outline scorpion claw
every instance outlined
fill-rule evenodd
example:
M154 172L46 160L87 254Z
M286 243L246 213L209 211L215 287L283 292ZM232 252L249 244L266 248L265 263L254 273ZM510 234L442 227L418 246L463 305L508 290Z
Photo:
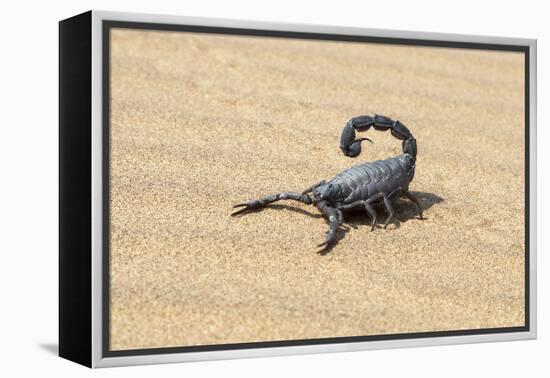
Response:
M336 241L336 238L334 232L328 231L327 234L328 234L325 241L317 245L317 247L322 248L322 250L328 247L328 246Z
M326 248L330 243L329 241L325 241L317 245L318 248L321 248L322 246L322 249Z
M252 200L247 202L238 204L233 206L233 208L237 208L242 207L242 209L240 209L232 213L231 216L236 216L240 214L244 213L250 210L255 210L261 208L264 204L258 200Z
M245 208L242 208L244 209L241 209L232 213L231 212L231 216L236 216L243 213L249 209Z

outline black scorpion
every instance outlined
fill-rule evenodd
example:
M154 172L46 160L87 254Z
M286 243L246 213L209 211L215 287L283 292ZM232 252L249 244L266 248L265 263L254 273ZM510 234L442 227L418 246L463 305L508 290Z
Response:
M410 200L417 207L419 214L419 219L423 219L419 201L407 190L414 176L417 151L416 140L405 125L399 121L381 115L367 116L351 118L344 128L341 136L340 147L345 156L353 158L358 156L361 152L361 143L366 140L372 143L371 139L365 138L356 139L356 131L361 132L366 131L372 127L376 130L384 131L390 130L392 135L402 141L403 154L388 159L364 163L354 166L343 171L327 182L322 181L308 188L301 193L293 192L284 192L271 195L264 198L252 200L234 206L234 208L243 207L231 214L233 216L260 209L275 201L284 200L292 200L315 205L328 221L329 227L325 241L317 246L324 249L336 242L338 230L344 221L343 212L362 207L372 218L371 231L375 229L377 221L377 214L373 205L382 204L388 214L384 224L385 229L395 215L391 201L401 196Z

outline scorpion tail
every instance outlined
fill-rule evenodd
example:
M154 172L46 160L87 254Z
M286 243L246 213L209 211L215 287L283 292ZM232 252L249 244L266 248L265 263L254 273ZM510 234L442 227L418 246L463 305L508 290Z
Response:
M349 157L357 157L361 152L361 140L370 140L366 138L356 139L356 131L362 132L374 127L374 129L382 131L391 130L391 134L398 139L402 141L403 152L410 155L416 161L417 149L416 140L404 124L397 120L393 120L387 117L379 115L370 116L361 116L350 119L342 132L340 143L340 148L344 154Z

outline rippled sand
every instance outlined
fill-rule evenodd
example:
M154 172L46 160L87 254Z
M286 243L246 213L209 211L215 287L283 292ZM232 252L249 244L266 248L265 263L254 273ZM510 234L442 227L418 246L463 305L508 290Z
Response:
M193 34L119 29L112 32L111 189L111 346L113 350L227 343L516 326L524 325L524 137L523 54L515 53ZM416 220L414 206L404 200L395 203L400 225L370 232L370 219L361 215L350 218L342 240L326 256L317 255L315 245L323 240L327 226L314 207L289 202L236 219L229 216L233 204L284 190L299 191L356 163L398 155L402 145L388 133L370 131L366 134L374 140L355 161L342 155L338 148L341 129L351 116L380 113L403 121L418 140L417 174L409 189L421 200L426 220Z

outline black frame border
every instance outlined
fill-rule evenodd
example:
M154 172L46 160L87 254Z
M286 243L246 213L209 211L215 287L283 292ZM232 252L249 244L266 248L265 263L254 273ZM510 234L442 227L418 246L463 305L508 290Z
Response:
M102 357L138 356L175 353L184 353L248 349L285 347L377 341L412 339L457 336L466 336L530 331L530 175L530 47L522 45L420 39L416 38L402 38L339 34L302 32L224 27L104 20L102 20L102 120L103 144L102 148L103 166L103 193L102 290ZM110 253L110 86L110 30L114 28L144 30L186 32L229 35L351 42L450 48L524 52L525 90L524 96L525 158L525 186L525 254L524 258L525 282L524 294L525 298L525 326L423 332L342 337L237 343L119 350L110 350L110 280L109 276L110 268L109 258Z
M59 272L58 291L59 297L58 310L59 314L58 325L59 356L88 367L92 367L92 270L90 264L92 253L91 237L92 215L91 172L92 158L92 119L91 115L92 103L92 12L88 11L59 22L59 189L59 239L58 264Z

